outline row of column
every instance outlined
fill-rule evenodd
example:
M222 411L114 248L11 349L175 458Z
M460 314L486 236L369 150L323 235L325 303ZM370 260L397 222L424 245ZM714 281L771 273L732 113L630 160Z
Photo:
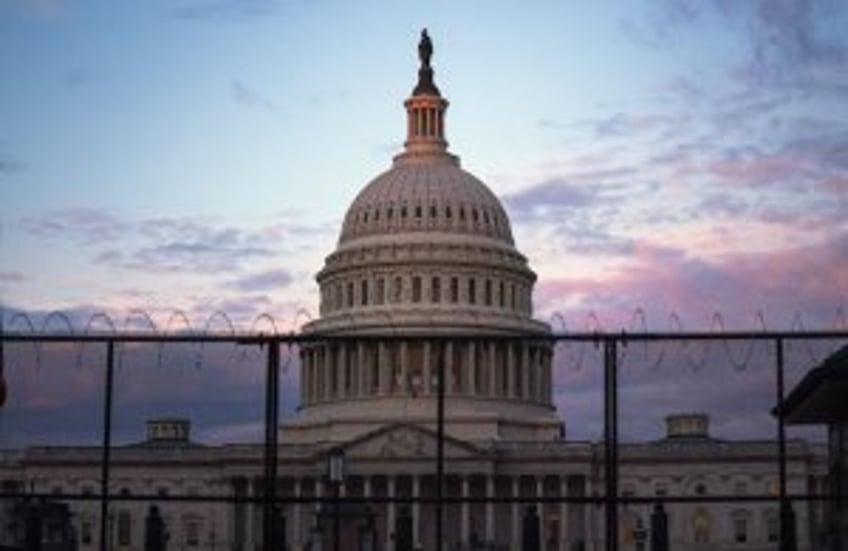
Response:
M446 394L515 399L549 405L552 400L551 370L552 352L548 343L501 341L363 341L357 342L328 342L303 346L301 353L301 404L308 405L341 399L380 396L415 396L436 394L438 387L439 362L444 362Z
M408 126L410 134L410 138L425 137L442 138L444 134L444 113L443 109L436 107L416 107L408 111Z
M534 499L551 496L544 491L544 476L518 476L506 477L485 475L483 511L484 524L482 533L474 534L479 543L495 543L517 548L521 545L522 520L528 506L534 505ZM423 522L422 504L435 512L435 504L416 502L423 495L422 486L423 477L415 475L380 476L385 479L380 497L399 498L400 503L388 501L382 510L377 511L377 530L385 549L393 549L395 526L400 507L409 507L412 516L413 540L416 549L423 548L425 535L421 529L429 530L435 521ZM558 532L555 536L559 550L565 551L578 542L585 542L589 510L586 505L562 503L546 505L538 504L539 531L543 542L550 541L552 535L547 530L546 521L556 514ZM293 549L302 549L318 536L314 530L320 509L320 504L292 503L283 509L287 520L286 543ZM457 488L462 499L459 504L459 543L467 546L472 540L472 511L471 478L484 475L463 475L446 495L456 495ZM244 540L233 542L251 548L261 544L262 532L261 504L250 505L251 513L240 516L247 525L234 529L234 534L241 534ZM292 493L295 498L332 495L323 479L304 479L294 479ZM584 497L586 490L584 476L557 476L557 496ZM508 534L504 540L504 529L495 528L506 523L501 514L496 514L495 498L509 497L512 501L508 505ZM361 477L361 489L355 493L356 497L376 497L372 476ZM412 504L404 505L402 500L410 496L398 493L398 482L402 478L411 485ZM534 480L534 488L530 495L521 492L521 481L528 478ZM496 479L508 479L508 494L496 493ZM255 479L252 485L254 497L262 497L261 481ZM343 483L340 488L340 497L347 495L347 487ZM446 503L442 513L448 516ZM457 476L448 477L456 482Z

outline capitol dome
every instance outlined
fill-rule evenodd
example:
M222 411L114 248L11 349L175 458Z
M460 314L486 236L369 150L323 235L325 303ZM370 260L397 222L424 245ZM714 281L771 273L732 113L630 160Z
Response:
M339 241L340 246L361 238L390 234L394 235L438 232L462 235L466 237L474 236L501 241L510 246L513 242L509 220L499 200L482 181L459 167L459 159L445 151L438 154L417 157L406 153L397 156L392 168L375 178L360 192L347 211Z
M460 167L459 158L449 152L445 132L445 115L448 103L434 83L430 58L433 48L425 31L419 49L418 83L404 104L407 112L407 138L402 152L394 157L391 167L368 183L358 194L346 212L337 246L316 276L320 291L320 317L304 326L303 333L316 339L302 347L301 407L296 418L283 425L289 441L338 441L401 421L431 427L438 369L445 368L449 434L470 439L553 439L563 435L562 423L554 411L550 370L552 354L549 325L532 318L532 291L537 277L515 245L507 213L496 196L482 181Z

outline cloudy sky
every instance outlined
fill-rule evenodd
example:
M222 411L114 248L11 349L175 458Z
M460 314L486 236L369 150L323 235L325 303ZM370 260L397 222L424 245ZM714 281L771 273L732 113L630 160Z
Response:
M539 275L535 298L538 317L581 330L596 316L606 328L631 327L638 309L653 329L665 329L673 312L687 328L707 327L716 311L730 328L756 328L760 311L771 328L790 328L799 312L807 328L844 324L848 271L848 5L838 0L672 0L570 3L558 2L322 2L259 0L170 0L137 2L38 0L1 0L0 15L0 298L7 308L32 311L109 312L119 325L142 309L162 328L178 309L198 328L218 309L247 329L261 313L270 313L282 329L295 326L317 311L317 290L312 277L334 245L346 206L368 180L386 168L405 137L403 102L415 82L417 33L426 25L434 41L436 81L451 103L446 127L452 151L503 200L513 222L517 243Z

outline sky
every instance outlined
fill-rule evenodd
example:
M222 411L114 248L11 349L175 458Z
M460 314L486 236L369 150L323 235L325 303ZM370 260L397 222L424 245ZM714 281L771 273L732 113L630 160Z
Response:
M31 312L37 327L53 309L68 312L78 330L92 312L106 312L120 328L147 316L160 328L222 324L221 310L241 329L268 325L268 313L279 330L294 329L318 312L314 275L335 245L346 207L369 180L390 166L405 137L404 101L415 83L418 33L426 26L433 40L436 82L450 102L446 127L451 150L501 198L511 219L517 244L539 276L534 297L536 315L559 329L640 327L737 328L844 327L848 263L848 5L837 0L665 0L622 2L426 2L226 0L108 1L0 0L0 263L0 300L7 310Z

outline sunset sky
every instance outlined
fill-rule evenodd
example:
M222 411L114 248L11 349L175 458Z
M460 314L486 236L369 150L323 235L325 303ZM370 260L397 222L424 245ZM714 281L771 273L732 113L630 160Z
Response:
M147 0L143 2L36 0L0 0L0 301L8 310L107 312L119 323L139 308L163 326L173 310L182 310L200 328L212 312L222 309L245 330L260 313L269 313L288 329L301 308L316 316L318 295L313 276L335 244L346 207L369 180L389 167L405 136L404 102L416 80L418 33L426 26L434 42L436 82L450 102L446 130L452 151L502 199L512 221L517 244L539 276L535 297L537 315L547 321L558 311L573 330L583 328L594 311L606 328L630 327L634 310L644 310L650 327L665 329L673 312L690 328L708 326L713 313L719 310L730 328L755 328L759 310L772 328L789 328L798 312L808 327L833 327L848 300L848 4L839 0L665 0L634 2L325 2L258 0Z

